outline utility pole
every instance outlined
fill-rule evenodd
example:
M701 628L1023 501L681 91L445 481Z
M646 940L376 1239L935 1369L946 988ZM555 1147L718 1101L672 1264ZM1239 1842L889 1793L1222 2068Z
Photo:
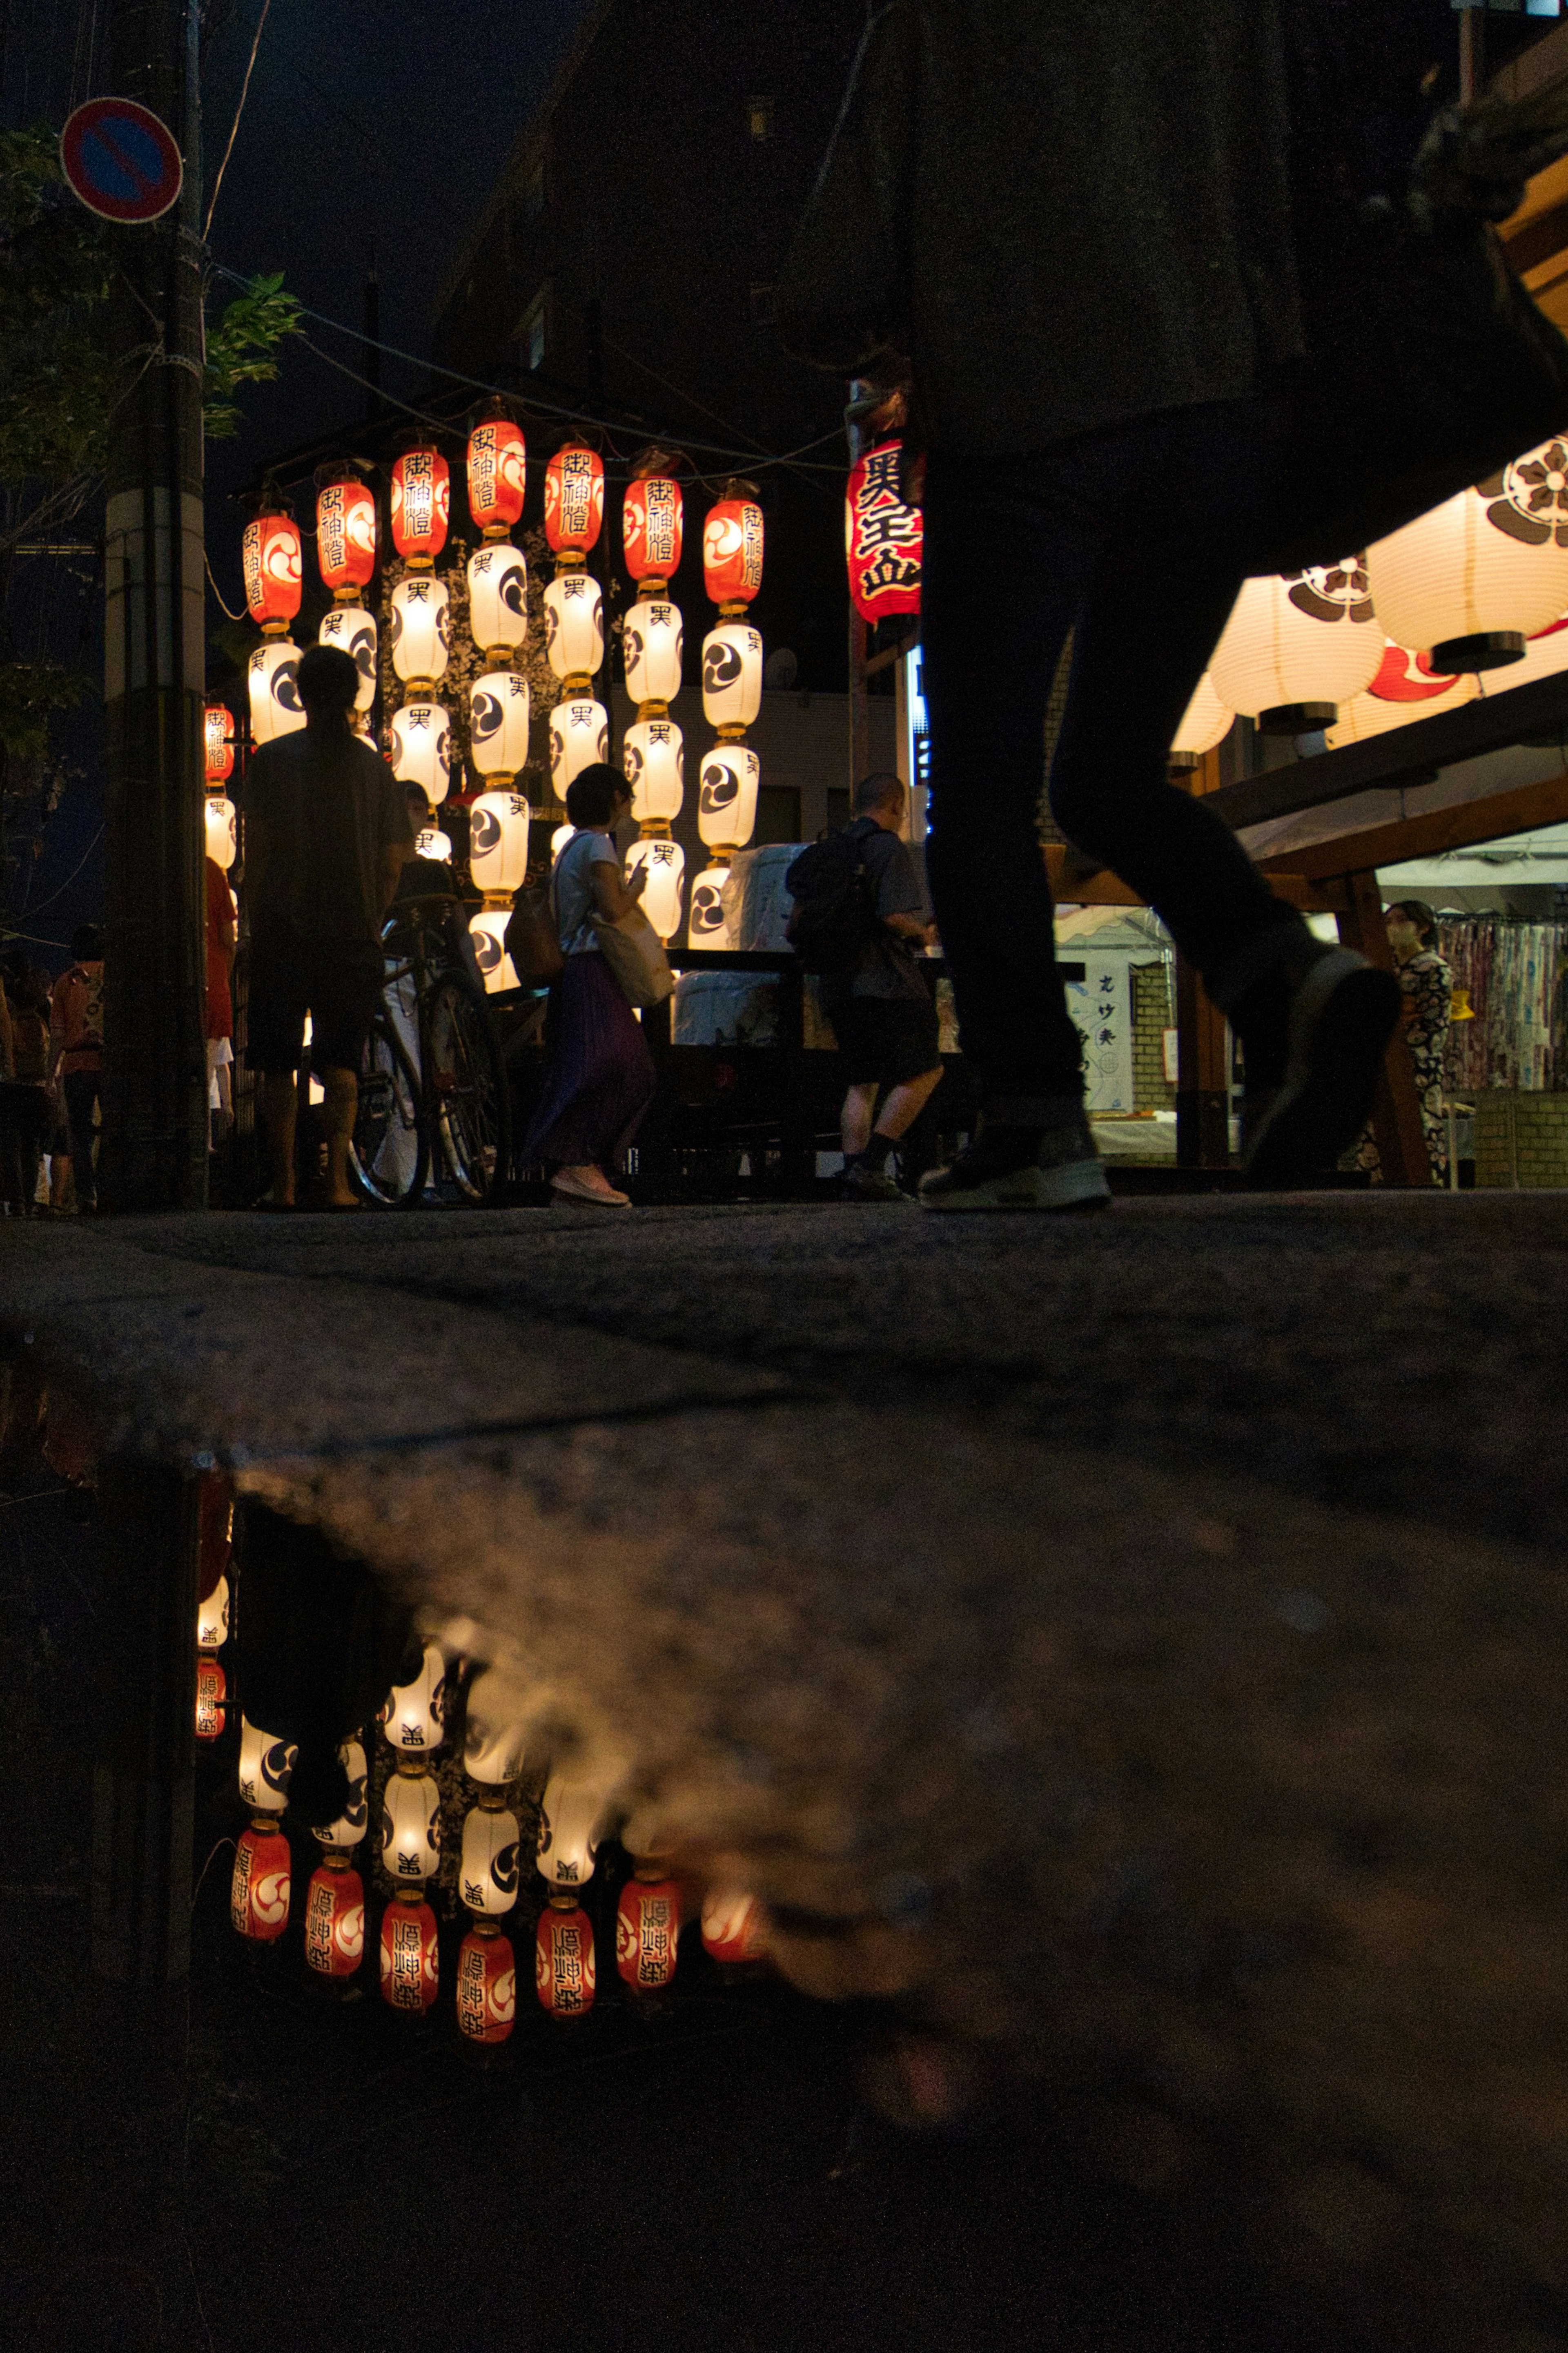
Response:
M110 229L116 274L110 310L113 390L107 480L106 543L107 931L105 965L105 1046L100 1189L104 1207L120 1211L192 1208L205 1206L207 1124L205 1027L204 758L205 612L202 419L202 323L198 18L195 0L114 0L111 27L112 90L158 114L182 149L184 179L177 205L153 223Z
M868 628L851 599L848 607L847 667L848 670L847 730L848 786L852 811L854 788L869 769L869 714L867 665ZM851 415L847 424L851 470L862 454L869 438L859 419ZM851 409L861 403L869 388L861 379L854 379L848 387Z

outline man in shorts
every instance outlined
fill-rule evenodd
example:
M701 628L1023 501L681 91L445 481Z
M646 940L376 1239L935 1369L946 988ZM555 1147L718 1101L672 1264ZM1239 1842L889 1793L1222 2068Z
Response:
M260 747L245 782L246 851L245 887L251 933L247 1062L262 1075L273 1208L295 1207L295 1127L306 1016L311 1019L310 1063L324 1088L328 1138L327 1207L355 1208L346 1162L357 1106L357 1070L384 982L381 924L415 843L403 788L387 765L349 726L359 675L353 658L337 648L315 646L302 654L297 679L307 727Z
M846 1061L850 1082L840 1116L845 1163L843 1198L863 1203L906 1198L887 1169L890 1151L917 1118L942 1076L934 1000L912 951L933 937L918 867L900 832L905 815L906 789L895 773L878 771L857 786L849 839L858 844L875 925L851 965L825 978L821 998Z

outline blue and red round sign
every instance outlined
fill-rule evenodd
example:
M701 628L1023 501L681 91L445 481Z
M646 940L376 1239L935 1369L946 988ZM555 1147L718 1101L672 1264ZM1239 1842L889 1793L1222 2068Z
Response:
M110 97L89 100L69 115L60 136L61 164L67 182L81 202L99 216L120 223L144 223L158 218L177 201L183 180L183 163L178 144L163 122L149 110L127 99Z

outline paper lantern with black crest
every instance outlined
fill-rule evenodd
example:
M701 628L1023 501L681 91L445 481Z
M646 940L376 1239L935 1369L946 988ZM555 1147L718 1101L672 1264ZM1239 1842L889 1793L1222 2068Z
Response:
M423 700L403 705L392 717L392 770L400 782L419 784L433 807L445 799L449 786L451 749L449 716L444 705Z
M669 704L680 691L682 671L683 628L680 609L666 599L640 599L626 614L623 622L622 643L627 694L638 705L652 702Z
M522 647L528 636L527 571L521 552L504 542L482 547L469 559L467 572L469 603L469 633L475 648L489 655Z
M698 825L700 837L709 847L741 848L750 841L755 824L760 779L760 765L756 754L742 744L719 742L703 755L699 790Z
M763 647L761 633L745 622L731 620L721 622L704 638L702 659L702 690L704 715L712 725L745 727L754 723L760 712L763 687Z
M252 738L258 746L306 726L306 715L298 693L299 647L286 638L271 637L254 649L247 666L247 682Z
M475 886L488 897L510 896L526 878L531 811L525 797L512 790L489 790L478 797L470 806L469 869Z
M753 501L741 496L721 499L709 512L704 521L703 545L704 581L709 597L722 607L741 607L751 602L760 588L763 576L764 530L762 508Z
M584 571L565 572L544 587L543 601L547 659L557 679L586 681L597 672L605 658L600 583Z
M556 705L549 715L551 782L558 797L563 800L567 786L584 768L608 759L608 716L603 705L590 698L571 698Z
M469 742L472 767L481 776L511 778L527 764L531 717L531 699L527 680L518 671L500 670L482 674L469 687Z
M391 659L396 676L404 681L417 681L433 684L443 676L447 666L450 638L449 596L444 583L426 574L412 574L398 583L391 600Z
M625 732L622 765L632 792L632 813L640 824L671 822L679 814L683 802L683 749L681 731L670 719L636 721Z
M330 609L320 623L319 643L347 652L355 662L359 675L354 707L359 713L366 712L373 707L377 689L377 625L372 614L362 607L340 603Z

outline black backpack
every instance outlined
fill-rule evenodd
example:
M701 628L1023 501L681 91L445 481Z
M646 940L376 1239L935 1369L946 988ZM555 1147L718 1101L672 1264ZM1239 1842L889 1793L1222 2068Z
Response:
M785 888L795 902L785 930L791 944L804 970L824 976L849 970L878 928L861 840L844 830L829 830L802 851L785 874Z

